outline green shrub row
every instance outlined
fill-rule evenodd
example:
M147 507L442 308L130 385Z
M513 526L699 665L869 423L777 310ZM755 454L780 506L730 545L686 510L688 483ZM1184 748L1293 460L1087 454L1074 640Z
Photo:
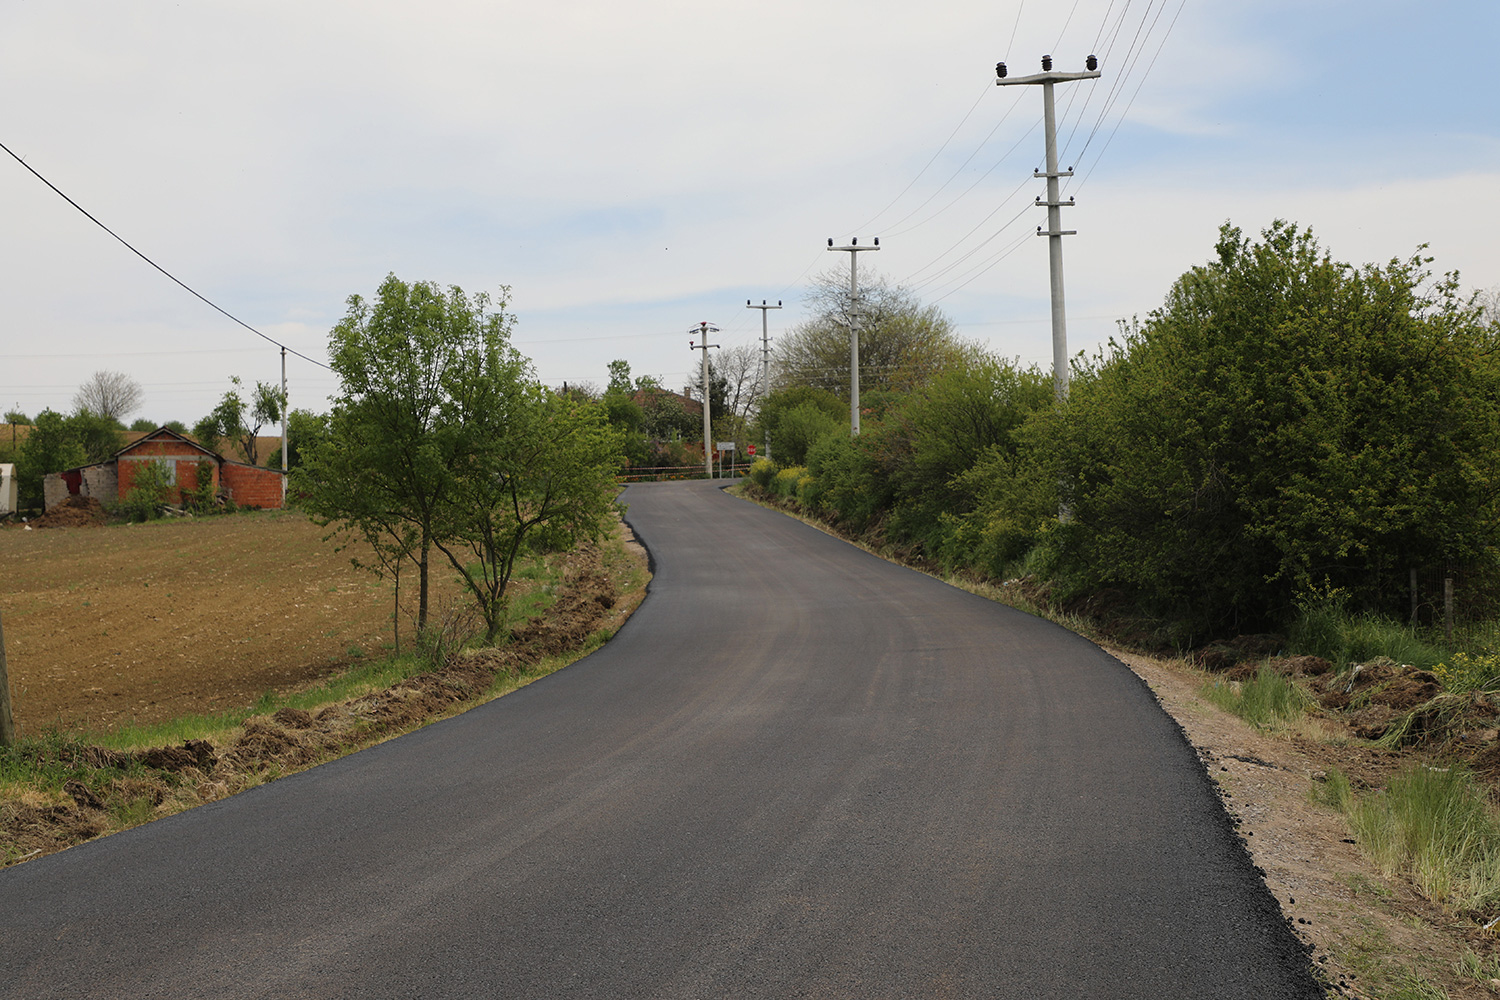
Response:
M867 409L857 438L812 389L771 407L773 455L798 471L752 469L751 480L852 531L872 533L942 566L1001 578L1024 571L1043 575L1059 602L1109 592L1128 613L1161 623L1161 633L1184 645L1219 636L1297 628L1311 650L1341 661L1396 641L1380 622L1406 619L1410 570L1460 565L1493 580L1500 533L1500 352L1475 300L1459 297L1456 276L1433 280L1423 258L1358 268L1332 261L1307 232L1279 221L1254 242L1226 224L1211 262L1185 273L1146 321L1130 324L1095 357L1075 359L1067 402L1056 403L1048 374L976 353L899 398L881 397ZM1414 642L1395 659L1433 665L1442 655Z

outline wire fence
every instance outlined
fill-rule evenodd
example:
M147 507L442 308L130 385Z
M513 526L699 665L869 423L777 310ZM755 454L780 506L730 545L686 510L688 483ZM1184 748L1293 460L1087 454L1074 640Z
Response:
M708 478L701 464L688 465L645 467L630 467L617 478L622 482L649 482ZM747 458L714 465L714 478L737 478L747 473L751 463Z

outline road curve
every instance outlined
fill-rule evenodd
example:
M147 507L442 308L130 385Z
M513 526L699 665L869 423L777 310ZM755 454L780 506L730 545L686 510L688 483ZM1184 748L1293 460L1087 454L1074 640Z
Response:
M628 519L652 552L655 576L647 602L607 646L567 669L465 715L211 805L0 872L0 996L21 998L721 997L1312 998L1322 994L1183 737L1134 674L1090 643L1052 625L884 562L793 520L728 496L704 482L630 487Z

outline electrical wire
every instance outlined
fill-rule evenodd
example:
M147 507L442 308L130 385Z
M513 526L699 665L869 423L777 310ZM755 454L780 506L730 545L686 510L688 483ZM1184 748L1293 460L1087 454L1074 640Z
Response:
M975 110L984 98L985 94L992 89L987 83L985 88L981 91L966 113L958 124L952 131L948 137L917 174L889 203L867 222L857 227L855 231L861 232L866 230L877 221L909 191L926 172L939 157L970 118ZM920 206L901 220L897 220L893 225L899 225L923 206ZM977 154L978 150L975 153L970 155L969 160L965 160L964 167Z
M83 357L97 358L151 356L176 356L198 354L254 353L264 350L259 348L221 348L213 349L159 351L121 351L99 352L98 351L38 354L0 354L0 360L46 360Z
M941 216L965 197L1007 159L1013 154L1036 127L1038 123L1033 123L1032 127L1018 139L1012 146L967 188L944 206L920 221L903 229L896 230L887 235L898 236L914 231ZM974 153L961 165L947 181L930 195L924 202L893 225L899 225L909 219L929 203L949 185L964 169L1008 118L1010 114L1019 105L1022 94L1018 96L1011 106L986 136Z
M6 145L0 142L0 148L34 176L100 228L137 256L180 287L233 322L284 351L325 369L332 370L330 366L290 348L239 319L186 284L116 233L27 163Z
M1081 177L1077 179L1076 184L1070 183L1069 187L1081 187L1091 174L1107 150L1120 126L1128 115L1129 111L1160 55L1177 22L1188 0L1180 0L1179 6L1164 34L1144 72L1141 76L1124 110L1117 119L1104 145ZM1084 150L1080 152L1079 160L1088 147L1086 143Z
M928 264L909 275L901 284L912 282L919 274L935 265L985 225L1011 201L1032 179L1026 178L990 212L948 249ZM916 283L915 287L919 288L930 284L969 257L998 236L1017 221L1034 205L1024 205L1019 212L982 242L942 270Z

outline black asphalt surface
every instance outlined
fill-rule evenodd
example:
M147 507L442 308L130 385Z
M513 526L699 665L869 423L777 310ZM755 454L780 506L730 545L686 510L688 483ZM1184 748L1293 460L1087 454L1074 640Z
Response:
M647 602L608 645L583 661L482 708L336 762L143 827L0 872L0 996L23 998L743 997L1312 998L1322 995L1181 733L1124 665L1065 630L889 564L795 521L696 482L631 487L628 520L651 550L656 575Z

